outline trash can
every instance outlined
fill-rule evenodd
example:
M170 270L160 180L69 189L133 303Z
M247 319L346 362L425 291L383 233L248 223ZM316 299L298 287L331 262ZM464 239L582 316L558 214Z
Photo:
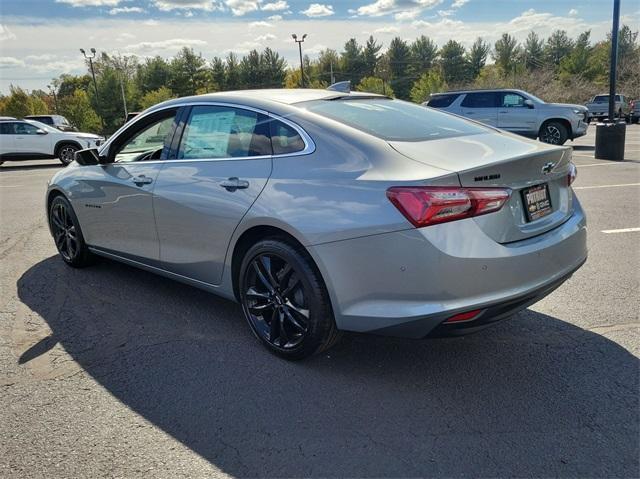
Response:
M595 157L597 159L619 161L624 161L624 151L626 131L626 122L616 122L612 123L596 123L596 134Z

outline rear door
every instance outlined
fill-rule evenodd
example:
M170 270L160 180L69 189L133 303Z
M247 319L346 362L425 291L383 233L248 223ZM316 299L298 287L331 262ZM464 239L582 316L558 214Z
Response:
M15 126L16 122L0 122L0 155L4 155L8 156L15 152L14 146Z
M263 189L271 173L272 157L268 117L256 111L219 104L192 107L180 129L181 137L175 158L166 161L158 177L154 192L154 206L161 251L162 267L177 274L209 284L216 285L221 281L227 248L234 230Z
M526 98L520 94L515 92L502 92L498 112L498 127L515 133L530 135L537 134L537 111L524 103Z
M496 92L473 92L466 94L460 105L459 113L464 116L491 126L497 126L498 118L498 109L500 98L500 94Z

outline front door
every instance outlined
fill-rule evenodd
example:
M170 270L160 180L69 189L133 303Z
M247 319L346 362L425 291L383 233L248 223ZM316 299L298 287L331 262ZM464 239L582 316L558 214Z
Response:
M498 106L499 94L495 92L474 92L472 93L467 93L461 103L460 108L460 114L464 116L491 126L497 126L498 115L497 110Z
M159 245L153 211L153 191L158 174L167 156L175 128L176 109L163 111L135 123L116 138L109 148L108 163L104 165L85 166L81 179L72 189L72 203L81 223L86 242L93 247L151 265L159 265Z
M161 250L161 260L163 268L186 277L215 285L221 281L226 252L233 232L264 187L271 173L271 146L265 116L254 111L226 106L193 106L188 117L175 160L167 160L157 179L154 191L154 205Z
M44 155L49 155L53 153L52 141L51 136L48 132L34 125L24 122L15 122L14 150L21 155L33 154L36 157Z
M498 127L515 133L526 134L537 134L536 110L525 103L525 97L515 92L503 92L500 107L498 110Z

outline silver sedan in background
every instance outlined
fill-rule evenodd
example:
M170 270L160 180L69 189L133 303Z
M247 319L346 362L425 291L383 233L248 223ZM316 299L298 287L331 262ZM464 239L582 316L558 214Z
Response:
M76 155L76 161L52 178L45 198L49 225L61 258L72 267L86 266L98 255L158 273L240 302L251 330L273 352L288 359L302 358L329 348L344 330L417 338L473 332L529 306L563 283L587 259L585 215L571 187L575 174L570 148L546 145L435 110L377 95L319 90L262 90L221 93L177 99L154 106L123 126L100 150L84 150Z

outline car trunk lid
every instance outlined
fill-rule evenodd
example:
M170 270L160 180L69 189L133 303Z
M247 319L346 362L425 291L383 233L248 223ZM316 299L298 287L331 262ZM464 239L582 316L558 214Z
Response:
M513 191L508 202L500 211L477 217L473 219L486 235L501 243L508 243L536 236L552 229L567 220L573 212L572 195L567 180L570 167L571 147L556 147L506 134L487 133L436 140L416 142L390 142L391 146L403 155L422 163L456 172L462 187L506 187ZM548 206L535 211L531 210L542 206ZM545 198L549 200L550 206L546 205Z

